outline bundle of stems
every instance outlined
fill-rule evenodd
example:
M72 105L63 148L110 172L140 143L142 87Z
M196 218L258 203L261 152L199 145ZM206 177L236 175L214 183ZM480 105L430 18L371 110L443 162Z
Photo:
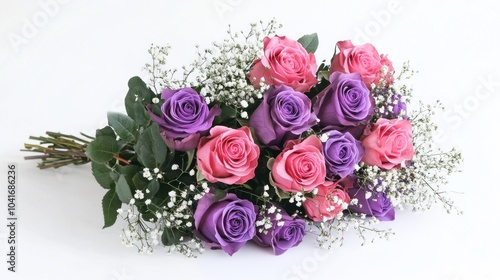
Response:
M41 161L38 165L39 169L56 168L72 164L79 165L89 163L90 159L85 153L87 145L95 138L81 133L81 134L85 139L71 135L68 135L56 132L47 131L45 136L34 137L36 136L30 136L29 139L39 141L39 144L24 144L25 149L21 150L22 151L41 153L39 155L27 156L24 158L27 160L40 159Z

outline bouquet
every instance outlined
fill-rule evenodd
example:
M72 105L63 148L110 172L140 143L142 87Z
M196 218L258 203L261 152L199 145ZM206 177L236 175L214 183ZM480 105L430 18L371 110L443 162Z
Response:
M320 248L330 248L343 242L345 233L350 229L356 232L364 242L375 237L388 238L392 233L390 229L380 228L379 221L394 221L397 211L407 208L417 212L441 203L448 212L459 211L441 188L447 182L446 177L457 170L462 155L456 150L443 151L433 143L432 136L437 127L430 118L441 105L429 106L420 103L414 110L409 106L413 90L403 82L414 74L406 62L398 75L388 55L380 54L372 44L355 45L349 40L338 42L330 60L318 64L314 54L319 43L317 33L296 39L275 35L281 26L273 20L267 23L252 24L247 32L234 32L229 28L227 39L203 50L196 46L196 59L180 71L166 67L170 47L150 46L152 62L144 66L150 79L130 78L125 99L126 113L108 112L108 126L96 130L95 136L75 136L52 132L43 137L30 137L41 144L25 144L26 151L42 153L27 159L40 159L39 168L57 168L70 164L90 164L96 182L107 191L102 201L105 228L113 225L119 217L125 223L121 235L124 244L137 247L140 252L153 253L160 244L188 256L196 256L206 248L221 249L231 256L251 240L278 255L300 244L306 234L315 235Z

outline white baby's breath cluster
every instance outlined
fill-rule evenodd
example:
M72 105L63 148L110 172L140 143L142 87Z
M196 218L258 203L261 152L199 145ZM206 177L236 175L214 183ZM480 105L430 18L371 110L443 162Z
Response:
M273 227L274 223L276 223L276 226L280 227L284 225L284 221L281 221L282 217L282 209L277 207L273 204L269 203L270 204L265 204L259 207L259 213L258 218L256 222L256 228L259 233L268 234L270 229Z
M394 234L390 228L380 228L379 224L380 222L376 217L367 217L365 214L351 213L348 215L344 215L330 221L318 223L308 222L309 232L317 235L316 240L319 247L325 249L331 250L335 248L343 245L344 239L347 232L354 231L359 236L362 241L362 246L368 241L373 243L377 239L384 239L388 240Z
M240 118L247 119L249 115L246 109L258 100L262 99L263 93L268 87L262 80L259 89L255 89L253 85L248 82L247 74L251 68L254 61L263 55L263 38L274 34L282 26L273 20L266 23L262 21L257 24L251 24L249 31L232 32L230 26L227 32L229 37L221 42L213 42L212 47L203 50L197 45L195 53L197 57L191 64L182 67L182 78L175 78L178 71L165 69L166 59L169 55L170 47L151 46L149 51L154 62L145 66L146 71L150 74L150 86L158 90L166 87L174 89L186 87L191 87L199 90L200 95L204 96L208 104L216 100L220 104L224 104L236 110Z
M188 185L178 180L164 182L173 187L168 193L168 202L163 206L156 205L148 196L150 193L149 189L141 190L136 190L132 198L127 206L118 210L119 215L125 222L125 227L121 232L122 243L128 246L136 247L140 253L151 253L155 252L155 247L161 243L163 237L164 231L184 231L182 232L192 231L194 220L193 221L194 209L193 204L210 191L207 182L201 181L196 185L192 184ZM184 240L180 236L179 243L168 247L167 253L178 252L190 257L195 257L204 250L202 242L198 238L193 238L189 240ZM137 206L139 202L144 203L152 217L145 221L144 215L138 212ZM143 171L143 176L149 180L154 174L157 179L163 179L157 176L162 173L158 170L154 169L152 175L150 170L146 168ZM195 170L182 171L180 176L187 174L190 176L195 176ZM174 164L171 169L176 171L180 168L178 165ZM169 236L176 236L172 234Z

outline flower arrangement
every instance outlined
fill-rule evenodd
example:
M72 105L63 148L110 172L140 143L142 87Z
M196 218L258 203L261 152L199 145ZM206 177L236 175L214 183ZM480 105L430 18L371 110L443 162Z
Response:
M121 236L125 245L137 247L138 251L152 253L159 244L189 256L196 256L206 248L220 249L231 255L251 240L278 255L300 244L306 234L315 234L319 247L328 248L343 242L345 232L351 229L358 233L363 242L372 237L388 238L392 230L379 228L379 221L395 220L397 209L425 210L440 202L448 212L460 212L440 188L446 181L446 176L456 171L462 155L454 149L444 152L433 143L432 136L437 127L430 118L441 105L431 106L419 105L415 111L409 110L413 90L402 83L414 73L406 62L398 76L387 55L382 55L370 44L354 45L349 41L338 41L332 60L318 65L314 53L318 45L317 34L306 35L296 40L275 34L281 26L273 20L268 23L252 24L248 32L228 32L229 38L202 51L197 46L196 59L179 73L166 67L170 47L151 46L152 63L144 66L150 77L147 83L138 77L129 79L125 105L127 114L108 113L108 126L97 130L95 136L74 136L51 132L42 137L30 137L41 144L25 144L26 151L42 153L27 159L41 159L40 168L90 163L95 180L107 191L102 201L105 228L113 225L119 217L125 221Z

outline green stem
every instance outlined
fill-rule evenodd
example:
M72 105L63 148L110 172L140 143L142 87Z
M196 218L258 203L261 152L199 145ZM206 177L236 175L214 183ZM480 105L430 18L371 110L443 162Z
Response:
M90 162L90 160L85 153L86 148L92 139L94 138L81 134L89 139L87 140L71 135L48 131L45 136L41 136L37 137L31 135L29 139L39 141L39 145L26 143L24 146L26 148L21 151L38 153L42 155L25 156L25 160L42 160L38 165L39 169L53 168L57 168L71 164L78 165L84 164Z

